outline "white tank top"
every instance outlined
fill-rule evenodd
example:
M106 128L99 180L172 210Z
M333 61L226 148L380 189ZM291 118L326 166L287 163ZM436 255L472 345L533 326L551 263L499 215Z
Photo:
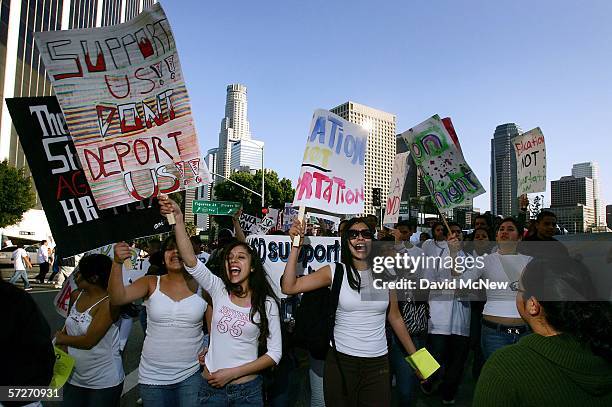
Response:
M113 323L104 336L92 349L87 350L68 347L68 353L75 358L75 365L68 382L76 386L94 389L102 389L116 386L124 381L124 372L119 347L119 331L117 323ZM76 306L81 295L79 294L69 313L65 323L67 334L71 336L80 336L85 335L93 319L89 311L109 297L107 295L83 312L78 312Z
M202 323L207 306L206 302L201 296L201 288L194 294L179 301L175 301L160 291L160 276L157 276L156 289L145 303L147 310L147 328L139 368L139 383L144 384L160 385L175 384L189 377L199 370L198 353L203 349L203 336Z

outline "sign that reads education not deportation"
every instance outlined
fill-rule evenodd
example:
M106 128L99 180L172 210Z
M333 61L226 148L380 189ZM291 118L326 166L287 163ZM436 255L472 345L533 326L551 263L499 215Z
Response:
M517 197L529 193L546 191L546 152L544 135L539 127L512 138L517 166Z
M241 204L237 202L223 201L214 201L198 200L194 200L192 205L193 213L196 214L223 215L233 215L241 208Z
M437 114L403 133L402 137L406 142L414 162L420 169L434 202L440 210L448 210L465 204L466 200L483 194L485 190L465 160L463 155L450 135L444 124Z
M166 15L158 3L124 24L109 27L35 33L36 44L63 111L88 183L99 209L104 209L197 186L210 181L210 174L201 159L189 101L173 34Z
M74 146L65 125L63 114L55 97L37 97L6 99L7 106L24 151L48 222L54 238L64 257L84 252L114 242L167 232L171 230L165 218L159 214L159 208L154 207L152 199L107 209L100 209L94 200L84 174L79 165Z
M362 213L364 209L364 164L367 145L367 131L357 124L351 123L328 111L320 109L315 111L309 131L300 174L297 184L293 203L295 207L303 206L331 213L342 214L349 214Z

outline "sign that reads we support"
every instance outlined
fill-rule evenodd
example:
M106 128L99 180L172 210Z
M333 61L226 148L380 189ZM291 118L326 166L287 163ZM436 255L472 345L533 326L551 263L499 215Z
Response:
M465 204L466 200L483 194L485 190L465 160L463 154L458 148L438 115L435 115L425 121L403 133L402 136L409 148L410 153L416 164L421 170L423 177L436 205L441 211L451 209Z
M35 33L35 41L63 111L89 186L99 208L105 209L197 186L210 181L210 174L201 159L188 96L171 27L161 6L157 3L127 23L109 27Z
M151 199L102 210L96 205L83 171L80 167L71 138L65 126L65 121L56 97L6 98L7 106L24 152L52 234L64 258L114 242L169 232L171 228Z
M320 109L314 113L308 136L299 178L296 189L293 205L322 210L330 213L345 214L363 213L364 209L364 164L367 145L367 131L361 126L351 123L328 111Z
M546 191L546 153L544 136L540 128L538 127L513 138L513 143L517 166L517 197L529 193Z
M396 155L394 160L392 176L390 182L389 190L386 201L385 214L383 222L386 225L394 224L398 222L400 214L401 204L401 196L403 191L406 178L410 167L409 162L409 152L405 152Z
M224 215L234 215L240 209L241 205L239 202L223 201L214 201L198 200L194 200L192 204L192 209L194 214Z

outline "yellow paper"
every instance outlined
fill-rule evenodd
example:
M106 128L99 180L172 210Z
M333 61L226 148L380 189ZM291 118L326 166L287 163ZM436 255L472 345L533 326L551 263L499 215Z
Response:
M71 356L56 346L54 347L56 360L55 362L53 378L50 384L50 388L58 389L64 386L68 379L71 373L75 363L75 359Z
M421 348L413 354L405 358L408 363L415 369L418 369L424 379L428 378L440 368L439 364L431 354L425 348Z

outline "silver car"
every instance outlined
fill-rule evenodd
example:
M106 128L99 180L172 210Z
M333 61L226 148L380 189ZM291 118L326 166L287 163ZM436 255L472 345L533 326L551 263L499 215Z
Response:
M15 246L8 246L0 249L0 267L13 267L12 256L13 252L19 247ZM24 247L33 266L39 264L37 252L40 246L37 244L33 245L24 246Z

